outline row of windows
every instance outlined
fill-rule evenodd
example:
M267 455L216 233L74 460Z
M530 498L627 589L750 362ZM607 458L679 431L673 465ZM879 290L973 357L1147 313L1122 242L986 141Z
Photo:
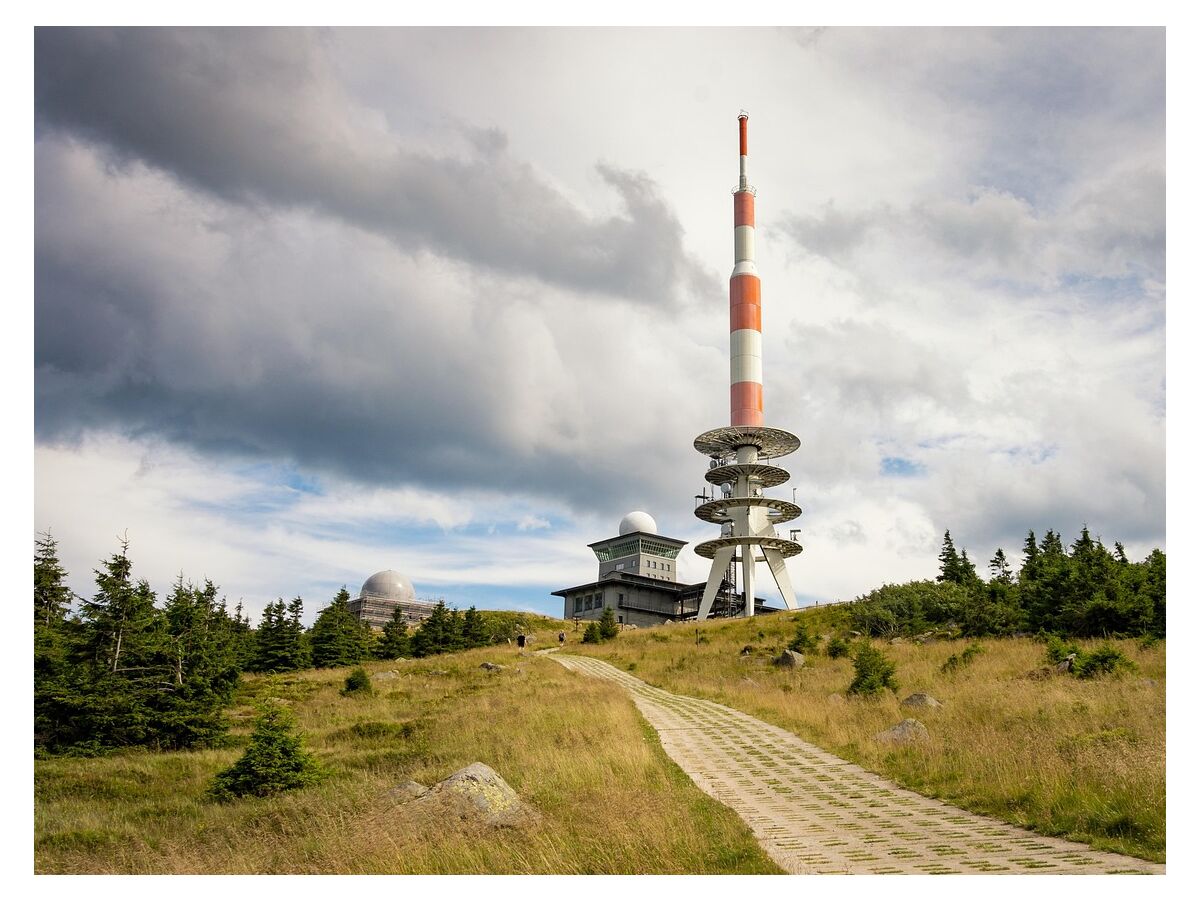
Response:
M575 613L579 613L583 611L602 608L604 604L602 594L598 593L574 598L574 609Z

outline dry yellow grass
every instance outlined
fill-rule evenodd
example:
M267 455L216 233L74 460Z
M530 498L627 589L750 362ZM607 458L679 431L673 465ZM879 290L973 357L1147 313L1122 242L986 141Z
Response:
M374 697L340 697L346 669L248 679L237 734L247 734L254 697L277 696L291 701L310 747L333 774L325 783L274 798L219 804L203 798L209 779L239 756L240 748L171 754L130 753L102 759L37 761L35 773L35 863L38 873L745 873L778 871L735 814L702 793L669 761L622 691L614 686L575 677L550 660L517 656L508 648L472 651L428 660L367 665L369 672L397 671L395 678L374 681ZM429 785L477 759L493 767L542 814L541 824L498 830L422 817L416 806L397 804L385 792L408 778ZM486 659L510 666L491 674L477 668Z
M872 700L845 696L853 671L852 660L810 655L809 666L796 671L773 667L770 655L786 646L794 631L795 614L716 622L696 626L670 626L625 632L612 644L572 646L570 650L596 656L669 691L718 701L790 730L813 743L920 792L1051 835L1061 836L1156 861L1165 860L1165 645L1140 650L1134 641L1115 641L1138 666L1137 674L1084 681L1066 675L1032 681L1027 674L1043 665L1044 645L1028 639L984 640L985 653L953 675L939 671L948 657L965 649L966 641L889 645L876 641L896 663L900 693ZM927 745L896 749L877 742L873 735L909 716L925 723L931 736ZM945 704L941 709L912 711L898 702L916 691L928 692ZM817 633L829 631L830 610L809 615ZM746 645L756 648L748 657L739 654Z

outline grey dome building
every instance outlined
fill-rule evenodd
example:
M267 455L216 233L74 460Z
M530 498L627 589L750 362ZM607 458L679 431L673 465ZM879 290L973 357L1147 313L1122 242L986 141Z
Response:
M375 573L364 582L358 596L349 601L348 608L358 618L375 627L381 628L391 620L397 607L402 609L406 620L415 623L426 619L436 604L417 599L411 580L406 575L391 569Z

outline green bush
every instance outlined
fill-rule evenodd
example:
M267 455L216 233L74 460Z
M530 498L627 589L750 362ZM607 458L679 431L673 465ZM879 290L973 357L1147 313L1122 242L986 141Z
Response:
M830 658L834 659L848 656L851 650L851 645L846 639L840 636L832 636L828 642L826 648L826 652Z
M582 639L582 643L588 644L601 642L600 626L597 622L593 621L586 626Z
M949 673L967 665L977 656L984 652L984 648L976 642L972 642L959 654L953 655L948 658L941 668L941 673Z
M1076 665L1078 665L1078 658L1083 654L1078 644L1065 642L1056 635L1050 635L1047 639L1046 659L1051 665L1055 665L1063 661L1072 654L1076 656Z
M788 645L788 649L805 655L815 653L818 647L819 640L815 636L811 635L804 621L800 618L796 623L796 628L794 636Z
M208 793L217 800L226 800L246 796L262 797L316 783L326 774L313 756L302 748L302 736L295 731L295 718L289 709L277 703L269 703L261 707L245 753L234 765L216 775Z
M1104 643L1092 651L1084 653L1076 658L1072 673L1080 678L1091 678L1103 674L1110 674L1137 671L1134 663L1126 657L1122 651L1108 643Z
M353 670L345 680L344 686L341 692L343 696L358 694L369 695L373 693L373 689L370 677L363 668L359 667Z
M848 693L869 696L879 693L886 689L896 692L899 688L895 679L895 664L886 657L883 652L864 641L859 646L854 659L855 676L848 689Z

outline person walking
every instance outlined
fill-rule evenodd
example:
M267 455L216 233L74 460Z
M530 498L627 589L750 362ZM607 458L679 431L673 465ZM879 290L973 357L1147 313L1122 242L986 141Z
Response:
M565 643L565 631L559 631L558 637L559 647L562 648Z
M522 654L526 645L526 636L522 633L523 634L518 634L517 639L518 652Z

